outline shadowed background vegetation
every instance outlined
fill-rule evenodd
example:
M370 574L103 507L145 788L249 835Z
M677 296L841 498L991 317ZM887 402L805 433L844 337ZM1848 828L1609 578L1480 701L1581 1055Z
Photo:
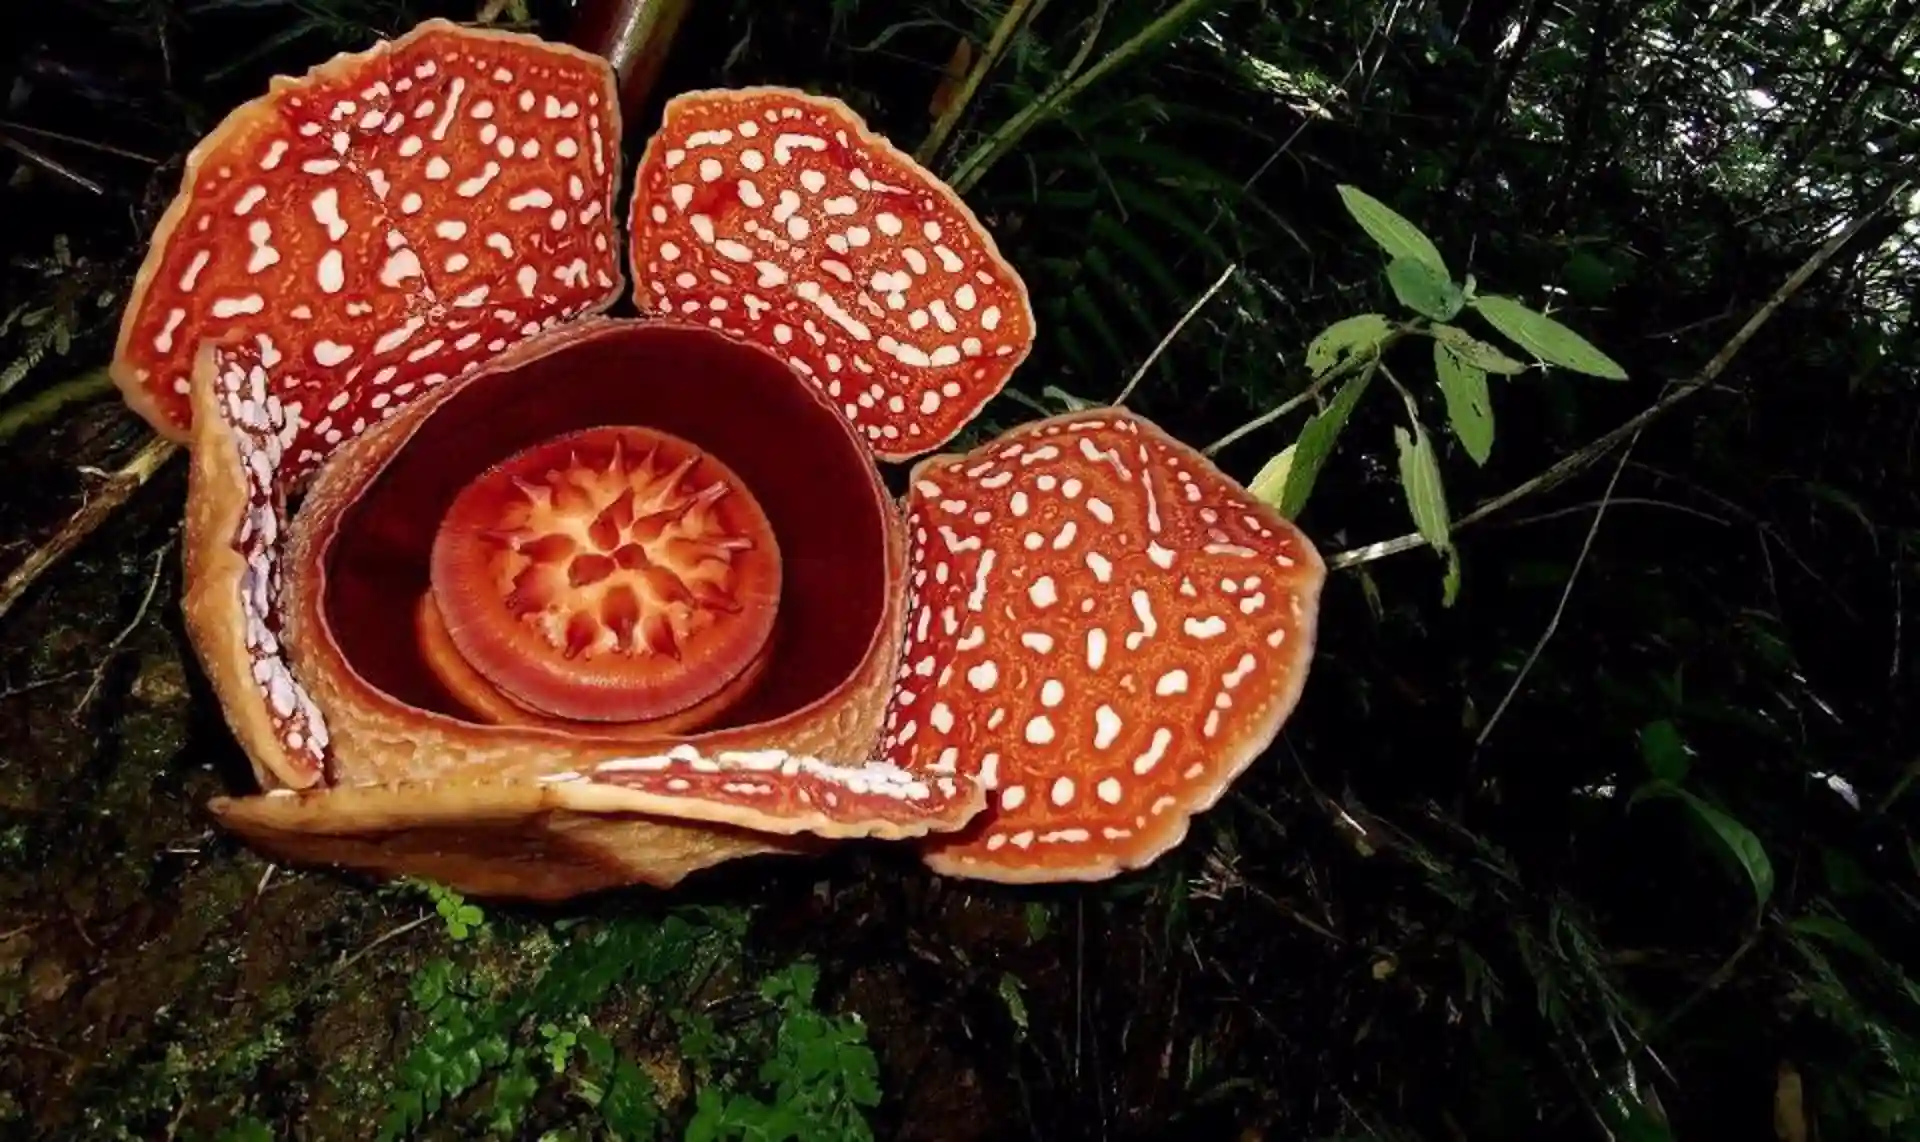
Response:
M1920 5L1904 0L1396 0L1378 5L1247 0L714 0L695 6L663 85L786 83L839 96L961 188L1031 285L1042 324L1035 357L974 433L1116 395L1150 417L1294 505L1321 463L1298 520L1335 561L1313 680L1286 734L1180 850L1144 873L1097 886L1016 891L934 878L886 847L723 869L668 897L638 891L551 910L477 908L442 890L275 868L211 828L200 807L244 770L191 659L176 615L182 465L139 463L146 430L113 399L102 374L127 284L194 140L270 77L474 5L413 0L80 0L5 6L0 205L0 601L0 1133L31 1138L685 1137L691 1139L1920 1139L1915 713L1919 312ZM1542 366L1470 311L1454 321L1531 368L1489 377L1485 406L1440 383L1418 311L1446 305L1396 273L1344 203L1339 186L1359 187L1429 235L1456 281L1553 313L1625 369L1624 381ZM1417 326L1363 370L1324 329L1369 311ZM40 549L76 509L126 500L43 576ZM479 4L508 25L560 28L566 3ZM963 78L996 40L1005 50L969 96Z

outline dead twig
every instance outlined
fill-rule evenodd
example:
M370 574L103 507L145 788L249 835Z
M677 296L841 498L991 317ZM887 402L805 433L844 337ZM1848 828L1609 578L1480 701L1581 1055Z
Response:
M162 160L146 154L106 143L9 120L0 120L0 130L27 134L133 160L152 166L160 166Z
M350 955L344 957L334 966L333 975L339 975L384 944L418 928L433 918L436 913L429 913L389 930L376 937Z
M1553 635L1557 632L1574 588L1588 557L1611 498L1639 437L1637 431L1623 450L1595 512L1575 562L1571 569L1550 619L1499 702L1475 739L1474 747L1476 757L1518 693Z
M1249 420L1201 449L1204 456L1212 457L1243 438L1284 417L1301 406L1316 399L1324 390L1336 382L1343 381L1356 374L1377 369L1388 350L1407 335L1404 329L1395 329L1370 352L1350 356L1312 382L1302 391L1273 408Z
M107 192L98 182L82 174L64 163L16 138L0 133L0 146L12 151L30 163L41 168L99 196L104 196Z
M107 476L105 480L51 537L28 555L0 584L0 618L4 618L50 568L76 548L109 519L180 450L179 444L154 436L125 465Z
M0 699L9 699L87 676L91 672L87 670L75 670L33 680L0 691Z
M1185 327L1226 285L1238 271L1238 263L1230 263L1218 277L1182 315L1161 339L1128 381L1113 403L1115 407L1123 406L1155 363Z
M144 595L133 617L108 644L91 673L91 680L73 710L73 717L77 718L94 697L104 682L109 666L125 643L145 620L163 575L165 558L173 546L171 539L154 554L153 566Z

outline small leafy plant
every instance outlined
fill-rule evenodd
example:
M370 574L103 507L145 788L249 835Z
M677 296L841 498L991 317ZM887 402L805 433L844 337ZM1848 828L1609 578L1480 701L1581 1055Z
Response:
M409 991L421 1030L403 1058L379 1136L384 1140L407 1139L457 1103L472 1107L492 1132L515 1136L526 1127L537 1099L550 1088L590 1110L604 1135L619 1139L657 1138L663 1118L654 1078L621 1051L601 1020L606 1009L650 1002L659 994L685 994L719 963L736 955L746 919L738 912L691 908L656 917L625 917L589 931L570 926L566 938L531 981L507 988L490 982L483 972L440 957L419 971Z
M445 925L448 936L455 941L462 941L485 927L485 917L481 909L467 902L461 894L448 887L433 882L419 881L418 885L428 896Z
M558 946L530 980L504 986L480 966L437 957L416 973L409 990L417 1032L401 1061L378 1137L387 1142L410 1138L441 1119L467 1118L496 1136L522 1136L545 1122L557 1100L560 1120L584 1125L584 1134L548 1129L542 1139L593 1137L639 1142L667 1137L684 1088L679 1074L690 1070L694 1088L683 1136L689 1142L855 1142L873 1137L865 1116L879 1101L878 1066L861 1021L816 1009L817 967L802 960L766 978L750 991L760 1009L744 1021L720 1025L693 999L707 982L740 957L746 915L733 910L685 908L657 917L624 917L601 926L557 924ZM476 907L444 890L432 893L455 941L486 923ZM646 1031L656 1025L678 1027L678 1043L658 1044ZM649 1049L669 1056L677 1045L679 1058L661 1067L647 1061Z
M1388 350L1409 337L1429 340L1435 379L1445 405L1449 428L1475 465L1486 464L1494 444L1495 426L1488 376L1516 376L1533 368L1454 323L1468 309L1537 362L1604 379L1625 380L1626 370L1572 329L1508 296L1479 293L1473 274L1456 282L1438 248L1416 225L1365 192L1343 184L1338 191L1346 210L1388 259L1384 272L1390 291L1410 315L1400 320L1372 312L1346 317L1326 327L1308 346L1305 359L1312 380L1306 396L1316 397L1337 384L1330 399L1306 422L1294 443L1271 459L1253 479L1249 488L1291 518L1304 509L1319 475L1374 376L1383 374L1405 403L1408 424L1394 427L1399 476L1413 522L1424 540L1446 561L1445 598L1451 604L1458 590L1460 567L1440 465L1415 395L1384 363Z
M771 1005L772 1034L759 1042L766 1056L744 1090L717 1083L699 1088L694 1115L686 1130L684 1142L869 1142L874 1136L864 1114L880 1102L877 1059L867 1042L865 1026L856 1018L827 1016L812 1006L819 970L803 960L763 981L759 995ZM682 1049L687 1055L704 1054L709 1065L727 1062L743 1076L747 1069L738 1059L715 1058L716 1041L708 1024ZM742 1038L734 1048L754 1046L752 1039Z

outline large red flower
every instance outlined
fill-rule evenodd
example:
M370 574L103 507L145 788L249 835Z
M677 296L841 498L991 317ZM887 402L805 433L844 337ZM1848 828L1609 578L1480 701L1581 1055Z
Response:
M664 885L724 860L868 837L910 842L940 872L1005 881L1095 879L1151 862L1265 749L1298 699L1312 652L1324 566L1308 539L1196 453L1133 414L1099 409L1027 424L966 454L921 458L896 503L876 464L924 457L963 429L1027 357L1035 327L1024 284L962 201L837 101L774 88L697 92L673 99L634 176L624 268L616 220L620 118L606 62L539 39L431 22L366 52L338 57L232 113L190 156L182 192L158 228L122 328L113 371L133 408L192 449L186 612L194 645L265 791L214 803L221 822L278 856L436 878L472 894L551 898L632 882ZM607 319L629 272L640 319Z

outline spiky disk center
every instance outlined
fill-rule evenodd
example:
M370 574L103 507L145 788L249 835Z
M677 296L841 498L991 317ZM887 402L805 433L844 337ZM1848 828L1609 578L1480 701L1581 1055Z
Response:
M494 559L495 583L507 608L566 657L663 655L675 659L692 637L742 610L733 590L736 556L754 550L757 540L731 525L718 509L726 497L748 494L723 480L696 483L691 477L698 453L668 468L655 451L632 459L618 440L606 465L587 467L575 453L567 464L510 480L518 498L505 505L500 526L487 536L498 545Z
M472 670L514 703L547 716L598 721L651 721L688 710L726 692L739 691L768 648L778 607L781 571L779 550L769 520L732 469L690 442L646 427L611 426L574 432L533 445L484 472L461 491L440 523L432 556L431 593L448 641ZM456 667L440 661L435 669L457 694Z

